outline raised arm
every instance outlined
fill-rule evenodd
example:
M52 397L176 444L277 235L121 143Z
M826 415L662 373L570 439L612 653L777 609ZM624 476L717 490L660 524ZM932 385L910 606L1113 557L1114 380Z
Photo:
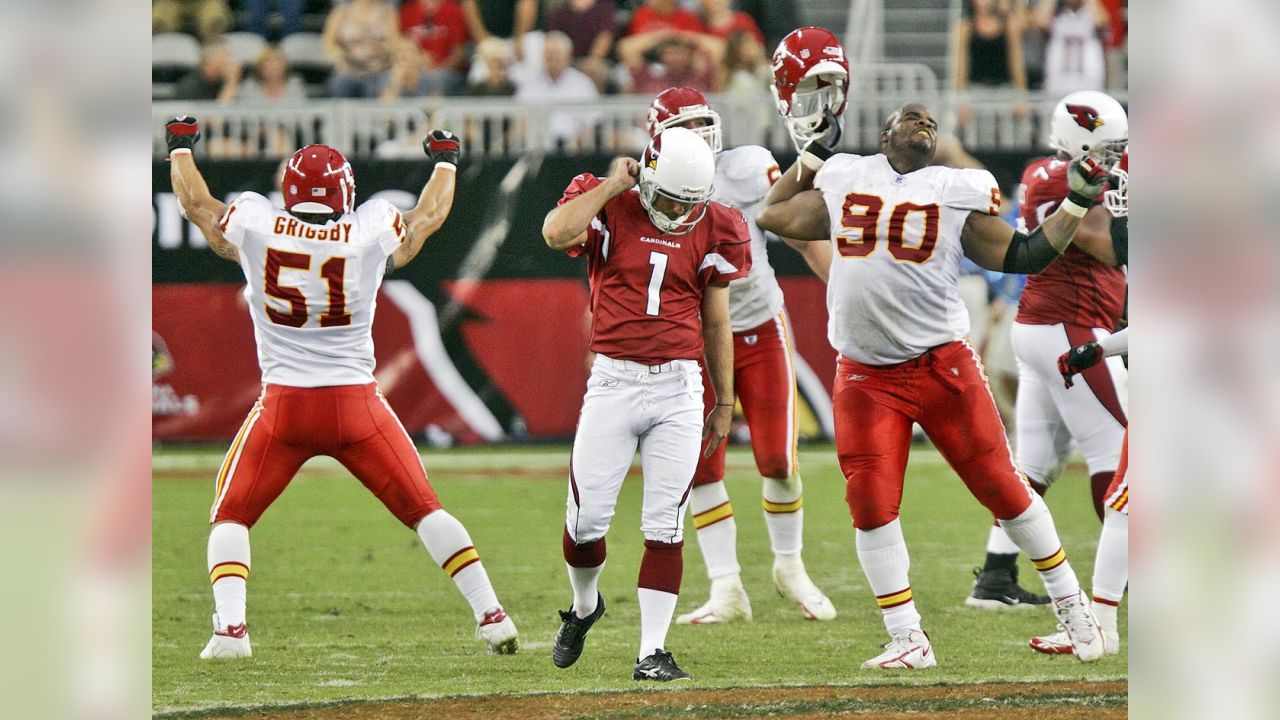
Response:
M763 202L763 208L755 220L760 227L781 237L804 241L826 240L830 238L830 223L821 192L812 189L817 170L832 152L824 148L816 148L820 155L814 156L808 147L795 164L781 175L771 187Z
M709 457L726 437L730 429L735 398L733 382L733 346L729 304L729 283L719 282L708 285L704 291L701 306L701 321L707 374L716 396L716 405L704 423L703 437L708 440L704 456Z
M629 157L618 157L612 162L607 178L594 188L552 209L545 217L543 227L543 237L548 246L556 250L563 250L582 243L592 219L596 217L608 201L635 186L640 169L638 161Z
M1111 165L1110 148L1100 148L1090 153L1072 160L1068 172L1069 194L1056 211L1030 233L1019 232L997 217L976 212L970 213L963 228L961 239L965 255L984 268L1009 273L1032 274L1041 272L1062 254L1071 242L1098 193L1105 185Z
M226 240L219 223L226 211L227 205L213 196L195 163L191 150L200 138L198 119L191 116L179 116L166 123L166 134L171 170L171 182L183 216L193 222L201 231L211 249L219 256L232 261L238 261L239 256L237 248Z
M781 239L789 246L801 254L809 267L824 283L828 281L829 273L833 255L832 246L829 242L809 241L799 241L785 237Z
M423 141L424 152L436 162L432 175L421 192L417 204L403 215L407 230L406 239L391 256L391 269L403 267L417 255L427 238L436 232L448 217L454 200L456 167L461 151L460 139L450 131L434 130Z

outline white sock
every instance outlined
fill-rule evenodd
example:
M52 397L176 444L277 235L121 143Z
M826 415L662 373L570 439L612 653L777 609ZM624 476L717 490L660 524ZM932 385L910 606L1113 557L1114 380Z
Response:
M909 582L909 557L899 518L883 526L872 530L856 530L856 545L860 563L881 609L886 629L891 632L901 629L920 629L921 617L915 607Z
M1128 567L1128 515L1108 508L1105 512L1102 530L1097 550L1092 583L1093 597L1112 604L1112 611L1121 601L1127 581Z
M712 579L741 574L736 552L736 523L733 513L733 509L723 482L716 482L711 484L693 486L691 493L689 505L695 527L697 538L707 569L708 577Z
M641 621L641 637L638 660L642 660L660 649L664 649L665 639L676 607L678 595L648 588L638 588L638 593Z
M766 524L775 556L785 556L798 555L802 548L803 514L803 488L800 476L796 474L784 480L764 478L762 493Z
M228 627L246 623L247 580L250 564L249 530L246 526L231 522L221 522L214 525L210 532L207 551L207 560L216 611L221 622Z
M568 573L574 597L573 606L574 613L580 618L585 618L595 612L598 602L598 579L602 572L605 563L594 567L582 568L571 566L566 563Z
M1042 498L1034 494L1030 507L1016 518L998 521L1012 540L1031 560L1033 565L1039 573L1049 595L1056 599L1077 593L1080 589L1078 579L1067 560L1050 513Z
M481 621L488 612L501 608L483 565L467 531L458 520L442 509L431 512L419 522L416 530L432 559L448 573L470 606L477 621Z
M1012 540L1004 529L997 523L992 526L990 532L986 552L1000 555L1017 554L1020 552L1019 548Z
M1092 604L1094 613L1104 631L1110 634L1117 633L1117 620L1118 610L1117 606L1095 600Z

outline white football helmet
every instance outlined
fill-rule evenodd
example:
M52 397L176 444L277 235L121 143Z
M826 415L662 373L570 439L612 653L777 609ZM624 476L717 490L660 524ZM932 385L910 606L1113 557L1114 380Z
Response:
M641 202L654 226L664 233L681 235L690 232L703 217L712 194L715 171L714 152L701 136L686 128L673 127L664 130L652 138L642 157L638 186ZM671 218L656 208L654 204L659 195L689 206L688 211L676 218Z
M1051 120L1050 143L1057 150L1071 157L1079 156L1101 143L1116 143L1126 140L1128 136L1127 114L1121 104L1105 93L1094 91L1078 91L1065 96L1054 109Z
M1120 161L1113 169L1110 181L1112 186L1104 194L1104 204L1113 217L1127 217L1129 212L1127 188L1128 180L1128 147L1126 146Z

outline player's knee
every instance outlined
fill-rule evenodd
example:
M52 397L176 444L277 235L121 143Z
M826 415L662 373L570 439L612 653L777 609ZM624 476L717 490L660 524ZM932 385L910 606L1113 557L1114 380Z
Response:
M697 487L715 484L723 481L723 473L717 473L710 469L705 469L700 465L695 472L693 479L693 486Z
M855 507L854 502L849 503L853 525L857 530L870 531L885 526L897 519L899 515L897 508L881 507L876 507L869 504L863 504Z
M758 470L764 479L785 482L791 477L790 456L784 453L766 455L757 459Z

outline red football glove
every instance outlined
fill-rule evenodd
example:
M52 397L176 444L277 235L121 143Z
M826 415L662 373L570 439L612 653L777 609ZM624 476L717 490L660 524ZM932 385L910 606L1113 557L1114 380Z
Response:
M197 118L190 116L178 116L166 122L166 140L169 153L178 148L191 150L201 136Z
M456 166L461 154L461 141L455 134L446 130L433 130L423 141L424 152L435 162L446 162Z
M1059 357L1057 362L1059 371L1067 388L1073 387L1073 375L1080 373L1092 367L1102 360L1104 353L1097 342L1091 341L1084 344L1076 346Z

